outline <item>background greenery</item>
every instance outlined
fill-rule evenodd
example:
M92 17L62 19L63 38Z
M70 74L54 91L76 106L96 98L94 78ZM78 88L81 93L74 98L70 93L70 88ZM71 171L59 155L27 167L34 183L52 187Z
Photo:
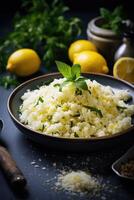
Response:
M75 17L67 18L63 14L70 9L61 2L63 1L55 0L50 3L50 1L45 0L30 0L32 1L27 0L23 0L22 5L23 10L24 8L25 14L21 15L20 13L17 13L14 18L13 29L11 32L0 40L0 67L3 71L5 69L7 60L10 54L18 49L25 48L31 48L35 50L39 55L43 63L47 68L51 69L56 59L62 59L67 60L67 51L69 44L73 41L80 35L81 31L81 23L80 19Z

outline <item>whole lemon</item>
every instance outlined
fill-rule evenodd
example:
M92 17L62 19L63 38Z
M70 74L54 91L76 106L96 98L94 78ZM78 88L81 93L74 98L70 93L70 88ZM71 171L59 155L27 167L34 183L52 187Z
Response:
M104 74L108 73L109 70L107 66L107 63L104 57L100 54L96 52L92 51L83 51L79 53L75 53L74 60L73 64L80 64L81 66L81 72L91 72L102 73L106 73Z
M74 58L74 54L77 53L87 50L93 51L97 51L96 47L91 41L87 40L78 40L74 42L70 45L70 46L68 50L68 54L70 61L72 61L73 63Z
M33 74L39 70L41 61L38 55L34 50L30 49L29 49L23 48L25 49L20 49L11 54L11 55L8 60L7 66L7 70L11 71L10 72L23 77L28 76Z

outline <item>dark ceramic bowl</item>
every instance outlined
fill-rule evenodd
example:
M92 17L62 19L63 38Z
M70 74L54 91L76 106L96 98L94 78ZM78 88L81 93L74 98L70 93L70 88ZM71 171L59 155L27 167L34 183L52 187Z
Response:
M32 90L36 88L40 85L50 83L53 79L62 77L59 73L53 73L51 74L45 75L35 78L24 83L19 86L13 91L8 100L7 104L9 113L13 121L20 131L21 131L29 138L39 143L44 145L46 147L64 151L74 151L78 152L89 151L93 151L107 148L111 148L115 145L121 144L121 142L126 142L127 139L132 139L133 134L134 126L132 127L128 130L109 136L99 138L97 137L88 139L76 138L72 139L68 138L61 138L53 136L40 134L40 133L31 129L27 127L19 121L19 116L18 109L22 103L21 99L20 99L23 94L29 89ZM108 85L114 88L121 89L127 89L131 95L132 97L131 104L133 103L134 105L134 87L131 85L123 81L119 80L107 75L95 74L85 74L83 75L93 80L95 80L104 85ZM132 122L134 125L134 118L132 118Z

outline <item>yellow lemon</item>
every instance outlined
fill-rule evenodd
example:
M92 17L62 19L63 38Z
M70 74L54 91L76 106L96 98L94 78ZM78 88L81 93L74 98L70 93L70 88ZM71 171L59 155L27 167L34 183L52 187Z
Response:
M96 47L91 41L85 40L78 40L74 42L70 45L70 46L68 50L68 54L70 61L74 62L73 61L75 52L76 53L78 53L82 51L88 50L93 51L97 51Z
M106 61L102 55L96 52L92 51L83 51L79 53L76 53L74 57L74 61L73 64L80 64L81 66L81 72L91 72L102 73L106 73L104 74L108 73L109 70L107 66L107 62Z
M12 54L11 55L8 60L7 66L7 70L8 70L13 73L19 76L21 76L23 77L31 75L38 71L40 67L40 63L41 63L40 59L38 55L34 50L30 49L21 49L16 51Z
M113 73L114 77L122 79L134 84L134 58L127 57L123 57L119 59L118 59L114 65L113 69Z

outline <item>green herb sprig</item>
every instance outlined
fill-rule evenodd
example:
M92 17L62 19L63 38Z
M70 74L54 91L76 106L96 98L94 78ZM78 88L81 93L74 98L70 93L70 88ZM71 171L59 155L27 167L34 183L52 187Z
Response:
M63 1L59 0L51 0L53 1L45 0L23 0L22 6L25 11L25 15L16 14L13 24L12 31L7 35L3 38L0 39L0 69L4 71L6 67L8 57L12 53L18 49L23 48L31 48L35 50L39 55L44 65L51 70L54 63L55 59L60 59L62 58L67 59L67 49L70 44L80 35L81 31L81 23L80 19L75 17L69 18L65 17L65 13L69 8L64 5Z
M103 116L102 111L99 109L95 107L88 106L84 105L85 108L89 109L94 112L96 112L102 119Z
M105 8L100 8L100 14L103 19L104 19L104 23L101 26L102 28L109 29L113 30L115 33L119 34L121 33L122 21L125 17L124 15L123 8L122 6L118 6L112 11L111 11Z
M81 75L81 68L79 64L76 64L72 66L72 67L68 65L65 63L58 61L56 61L56 64L59 71L66 79L60 86L60 91L62 91L62 88L66 85L71 82L75 84L76 88L77 89L81 90L85 90L89 91L88 87L86 83L86 78L82 76Z
M7 89L13 86L13 87L17 87L15 86L19 85L19 83L16 78L16 77L10 75L6 75L2 77L0 77L0 86L2 86L6 89Z
M118 111L125 111L123 110L127 109L127 107L116 105L118 106L116 106Z
M36 106L40 104L38 103L43 103L44 101L42 97L39 97L36 104L34 105Z
M74 136L75 137L79 137L79 136L75 131Z
M41 128L40 127L39 131L43 132L45 128L45 127L44 123Z

